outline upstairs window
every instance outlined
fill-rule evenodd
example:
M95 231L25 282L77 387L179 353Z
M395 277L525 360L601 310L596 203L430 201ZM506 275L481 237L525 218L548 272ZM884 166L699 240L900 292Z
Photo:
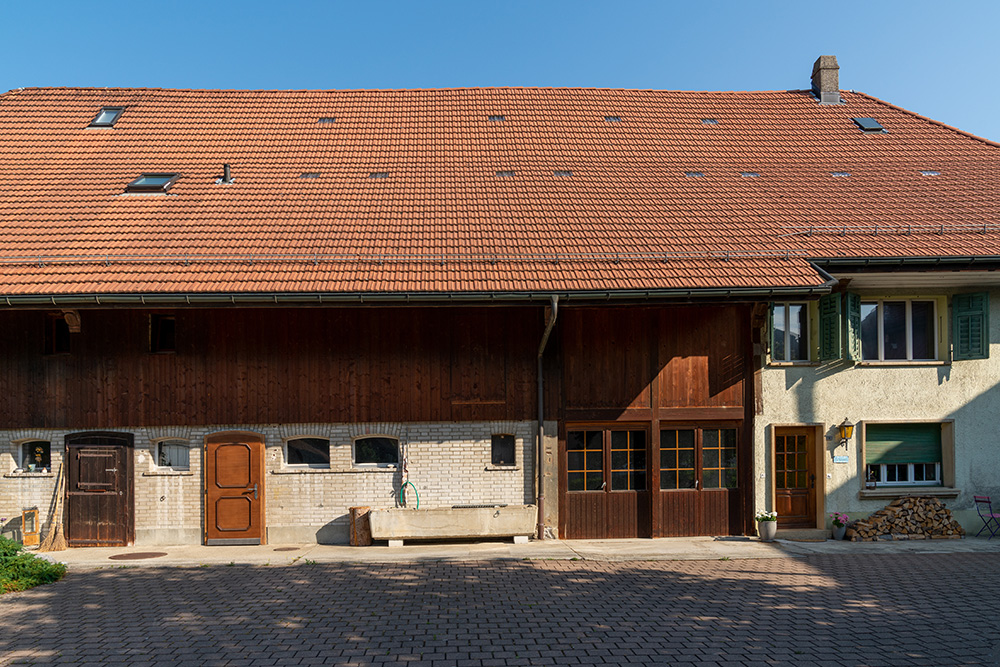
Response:
M20 457L19 466L22 470L33 472L44 470L51 470L51 444L47 441L35 440L22 443L20 446Z
M868 361L924 360L934 360L936 356L936 317L934 300L886 300L870 301L862 300L860 313L861 319L861 359Z
M165 193L176 182L180 175L176 173L143 173L140 177L129 183L126 187L126 192L133 193Z
M175 319L174 315L156 314L150 315L150 352L155 353L176 352L176 330Z
M45 322L45 326L43 338L43 353L47 355L62 354L70 353L70 333L68 324L65 318L62 314L47 314Z
M809 352L809 309L807 303L773 303L772 312L771 361L778 362L808 361L810 357Z
M291 466L328 468L330 463L330 445L328 439L322 438L305 437L288 440L285 445L286 463Z
M491 441L491 463L495 466L512 466L516 465L515 452L515 439L513 435L507 434L493 434Z
M157 443L156 448L156 461L158 467L186 471L190 469L190 448L187 442L183 440L165 440Z
M103 107L96 117L91 122L89 127L101 127L99 128L112 127L117 122L124 110L124 107Z

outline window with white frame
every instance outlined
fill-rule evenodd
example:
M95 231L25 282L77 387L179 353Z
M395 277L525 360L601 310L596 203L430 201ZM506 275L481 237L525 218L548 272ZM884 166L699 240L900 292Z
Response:
M773 303L772 311L771 361L779 362L808 361L810 357L809 350L809 305L805 303Z
M389 437L365 437L356 439L353 444L354 464L359 465L371 465L385 467L399 465L399 440Z
M186 471L190 469L190 447L188 442L184 440L174 439L168 439L156 442L156 463L158 467Z
M291 438L285 442L285 460L287 465L297 467L329 468L330 462L330 444L328 439L316 437Z
M862 300L860 305L861 359L867 361L922 360L933 360L937 358L936 342L937 336L936 304L934 300Z
M877 486L942 486L942 428L940 423L899 423L895 424L865 424L865 447L866 481Z
M25 471L33 471L51 470L51 446L50 442L41 440L33 440L21 443L19 448L20 452L20 456L19 467Z

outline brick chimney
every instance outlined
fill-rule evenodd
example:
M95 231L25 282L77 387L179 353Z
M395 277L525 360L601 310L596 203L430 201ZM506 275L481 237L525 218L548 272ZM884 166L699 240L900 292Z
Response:
M839 66L835 55L825 55L819 57L814 63L812 75L812 91L819 99L821 105L841 103L839 84Z

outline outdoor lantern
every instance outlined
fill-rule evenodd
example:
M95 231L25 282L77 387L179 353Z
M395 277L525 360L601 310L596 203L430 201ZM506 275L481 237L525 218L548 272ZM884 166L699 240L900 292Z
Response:
M38 516L38 511L37 507L22 510L22 543L26 546L39 545Z
M853 434L854 426L846 417L843 422L838 427L841 443L846 445L848 440L852 438Z

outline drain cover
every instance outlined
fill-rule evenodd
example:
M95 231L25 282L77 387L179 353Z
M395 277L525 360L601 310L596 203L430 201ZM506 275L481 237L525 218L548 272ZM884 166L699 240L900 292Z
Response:
M155 558L169 555L164 552L135 552L133 553L127 553L114 555L109 557L110 560L138 560Z
M273 551L278 552L296 551L300 549L296 547L277 547L279 548L274 548Z

